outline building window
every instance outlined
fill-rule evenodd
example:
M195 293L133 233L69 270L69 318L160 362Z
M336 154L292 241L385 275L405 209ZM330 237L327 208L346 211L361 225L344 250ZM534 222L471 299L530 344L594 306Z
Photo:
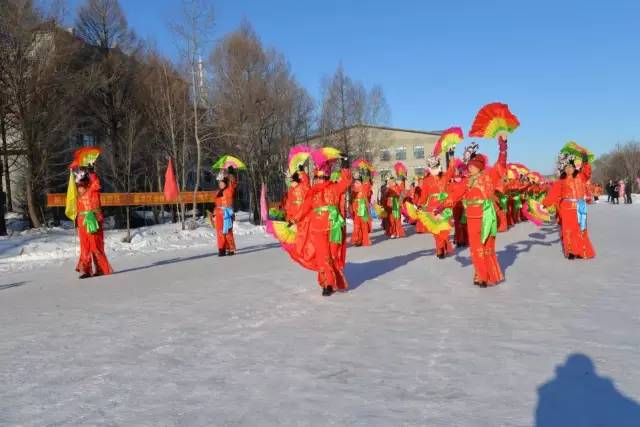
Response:
M396 160L406 160L407 156L406 155L406 147L396 147L395 152L396 150L396 156L395 154Z
M90 147L95 145L95 139L93 135L82 134L82 145L85 147Z
M424 167L415 167L414 170L414 174L415 176L424 177L425 169Z
M373 152L371 149L367 149L365 152L364 158L369 162L373 162L374 158Z
M385 148L386 149L382 149L380 155L380 159L383 161L390 161L391 159L390 150Z
M422 145L414 145L413 148L414 158L419 159L424 159L425 155L424 150L424 146Z

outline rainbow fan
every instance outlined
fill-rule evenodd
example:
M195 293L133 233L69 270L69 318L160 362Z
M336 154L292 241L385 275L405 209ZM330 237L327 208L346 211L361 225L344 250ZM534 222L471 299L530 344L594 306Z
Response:
M473 137L490 138L494 138L500 136L506 137L506 135L514 131L520 124L516 116L509 111L508 105L500 103L492 103L484 106L477 114L472 126L469 136Z
M237 170L246 170L246 165L242 161L235 157L230 155L224 155L217 160L212 167L213 170L225 169L231 166L232 167Z
M94 163L97 159L101 153L101 149L97 147L85 147L79 149L75 151L73 160L70 166L71 169L87 166Z
M433 155L439 156L440 155L447 152L452 149L461 142L464 138L463 132L460 127L453 127L444 131L436 143L433 150Z
M418 219L418 210L416 206L412 203L411 203L407 201L404 203L404 207L406 211L406 216L412 221L417 221Z
M430 233L434 234L438 234L443 231L451 230L451 225L448 219L441 216L434 216L433 214L419 210L418 213L418 219L425 227Z
M316 166L319 167L329 161L335 160L341 157L341 153L339 150L332 147L324 147L313 151L311 154L312 159Z
M297 229L295 225L288 226L290 225L284 221L272 221L271 223L273 230L273 235L280 243L285 244L291 244L295 243L297 231Z
M401 162L396 162L394 166L394 172L395 170L397 176L400 177L406 177L407 175L407 167Z
M570 141L561 148L560 152L566 154L573 155L579 158L586 154L588 157L589 163L592 163L595 159L595 155L591 151L586 148L579 145L574 141Z
M386 218L387 216L387 212L380 204L376 203L373 206L375 212L377 216L381 219Z
M289 153L288 158L288 163L289 173L291 174L295 173L300 165L304 165L309 159L311 155L312 150L309 146L299 145L298 146L292 147Z
M541 203L533 199L528 199L527 203L522 206L521 211L525 217L537 226L541 226L543 223L551 221L551 216L549 212L545 210Z

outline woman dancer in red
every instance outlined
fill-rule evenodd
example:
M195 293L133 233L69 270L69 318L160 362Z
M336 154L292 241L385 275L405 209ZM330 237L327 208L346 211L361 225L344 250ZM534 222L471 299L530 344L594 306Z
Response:
M330 179L331 162L327 161L317 166L315 174L317 180L307 193L300 210L290 221L295 224L299 224L304 221L308 221L308 225L298 229L295 246L288 250L292 258L304 267L318 272L317 282L323 289L323 296L329 296L336 291L344 291L348 289L348 283L344 275L344 264L341 258L340 248L343 242L343 236L342 227L345 221L340 212L340 196L346 192L351 184L351 173L347 164L343 163L343 167L338 182L333 183ZM307 232L299 232L302 228Z
M112 273L112 269L109 263L104 250L104 238L103 229L104 217L101 209L100 194L101 187L99 179L92 165L85 167L79 167L74 172L76 180L78 194L77 203L77 216L76 220L78 229L80 245L80 257L75 270L81 273L80 278L82 279L94 276L108 275Z
M236 185L236 180L232 173L231 166L227 175L220 172L217 177L218 185L219 188L215 197L215 207L212 222L216 230L218 252L218 256L234 256L236 249L233 231L234 212L233 207Z
M587 205L586 201L588 192L587 185L591 175L591 168L588 162L588 156L584 155L581 159L572 154L561 153L558 162L558 169L561 177L555 181L543 203L546 208L556 204L560 221L563 249L565 257L570 260L578 258L585 259L593 258L595 253L588 234L587 225Z

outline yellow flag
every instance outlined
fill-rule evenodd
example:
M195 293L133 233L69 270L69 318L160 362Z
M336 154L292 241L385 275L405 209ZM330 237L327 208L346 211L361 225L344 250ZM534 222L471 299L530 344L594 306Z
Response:
M77 214L77 189L73 172L74 171L70 171L70 176L66 196L66 200L65 213L67 217L71 220L75 222Z

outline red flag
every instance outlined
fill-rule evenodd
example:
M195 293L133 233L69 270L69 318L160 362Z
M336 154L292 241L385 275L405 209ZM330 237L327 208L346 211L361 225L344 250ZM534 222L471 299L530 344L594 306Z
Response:
M165 175L164 197L167 202L177 202L179 194L176 180L174 172L173 167L172 159L170 157Z

